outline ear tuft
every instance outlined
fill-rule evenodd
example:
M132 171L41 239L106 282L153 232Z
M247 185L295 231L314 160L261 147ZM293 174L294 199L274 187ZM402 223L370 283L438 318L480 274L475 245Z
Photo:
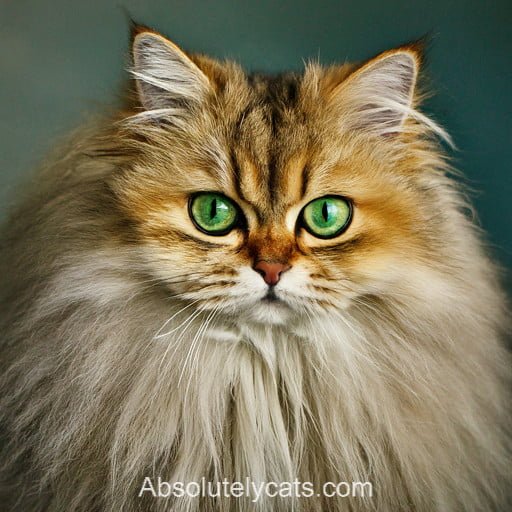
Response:
M137 90L141 104L148 111L155 110L184 108L202 102L210 87L208 78L186 54L174 44L162 36L143 27L136 27L133 31L133 41L132 45L133 67L131 72L137 82Z
M342 106L345 125L350 129L359 129L382 135L400 132L407 117L414 114L413 104L420 57L414 50L406 48L384 53L371 60L355 71L333 91L331 98Z

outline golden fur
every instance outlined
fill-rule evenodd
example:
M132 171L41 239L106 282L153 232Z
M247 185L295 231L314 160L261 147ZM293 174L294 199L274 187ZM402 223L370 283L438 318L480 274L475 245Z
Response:
M157 33L138 27L134 35L132 71L137 88L121 108L74 135L37 176L3 232L1 254L1 366L2 502L13 510L34 511L314 511L442 512L505 510L510 476L509 357L503 346L507 317L504 298L478 232L466 213L468 208L435 137L447 135L417 109L420 97L415 87L421 57L415 45L388 51L365 64L324 68L310 63L302 75L249 76L234 63L187 55ZM371 481L373 498L264 498L254 504L248 499L159 499L137 496L145 475L185 481L215 480L292 481ZM188 197L198 191L220 191L240 205L248 225L218 238L197 231L187 214ZM299 212L310 200L328 194L352 198L355 214L348 230L335 239L318 239L296 225ZM260 301L266 285L251 266L258 260L287 261L291 266L275 289L282 302L269 304Z

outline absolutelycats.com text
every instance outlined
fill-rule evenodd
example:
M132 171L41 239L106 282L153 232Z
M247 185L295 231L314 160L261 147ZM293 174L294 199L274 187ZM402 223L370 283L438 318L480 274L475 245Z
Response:
M140 489L138 497L149 496L156 498L240 498L247 497L256 502L263 498L307 498L324 496L328 498L340 497L345 498L352 497L369 498L373 497L373 485L369 482L325 482L320 489L315 489L314 483L308 481L304 482L297 480L290 482L255 482L247 478L243 481L229 481L225 479L221 481L207 481L204 477L199 481L182 482L178 481L167 481L159 477L155 478L145 477Z

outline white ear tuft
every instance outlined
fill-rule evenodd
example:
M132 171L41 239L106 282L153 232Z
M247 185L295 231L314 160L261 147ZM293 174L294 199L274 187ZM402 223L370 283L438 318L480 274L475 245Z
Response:
M203 72L174 44L158 34L149 31L137 34L134 39L132 48L133 56L133 67L131 72L137 81L137 88L140 101L144 108L149 111L156 111L182 109L188 105L200 103L210 88L209 80Z
M343 107L343 124L349 129L363 129L381 135L391 134L401 131L405 120L410 115L414 116L413 99L418 70L417 55L411 51L405 50L396 50L391 52L387 52L373 59L352 74L333 91L333 99Z

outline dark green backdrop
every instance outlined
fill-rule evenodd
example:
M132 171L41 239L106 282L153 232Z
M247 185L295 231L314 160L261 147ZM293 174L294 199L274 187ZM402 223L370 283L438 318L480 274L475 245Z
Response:
M512 234L509 198L512 191L512 2L508 0L474 2L442 0L419 1L373 0L329 1L198 1L156 0L138 1L0 0L0 205L2 214L12 198L14 186L51 145L55 137L77 124L83 115L109 99L122 79L127 47L127 24L120 6L127 8L135 19L159 29L187 49L204 52L220 57L233 57L250 69L275 71L285 68L301 68L303 59L318 58L323 62L364 59L380 51L431 32L433 40L429 54L428 71L438 95L428 103L428 108L451 132L459 149L454 155L458 167L463 170L476 191L475 204L496 253L506 267L512 267Z

